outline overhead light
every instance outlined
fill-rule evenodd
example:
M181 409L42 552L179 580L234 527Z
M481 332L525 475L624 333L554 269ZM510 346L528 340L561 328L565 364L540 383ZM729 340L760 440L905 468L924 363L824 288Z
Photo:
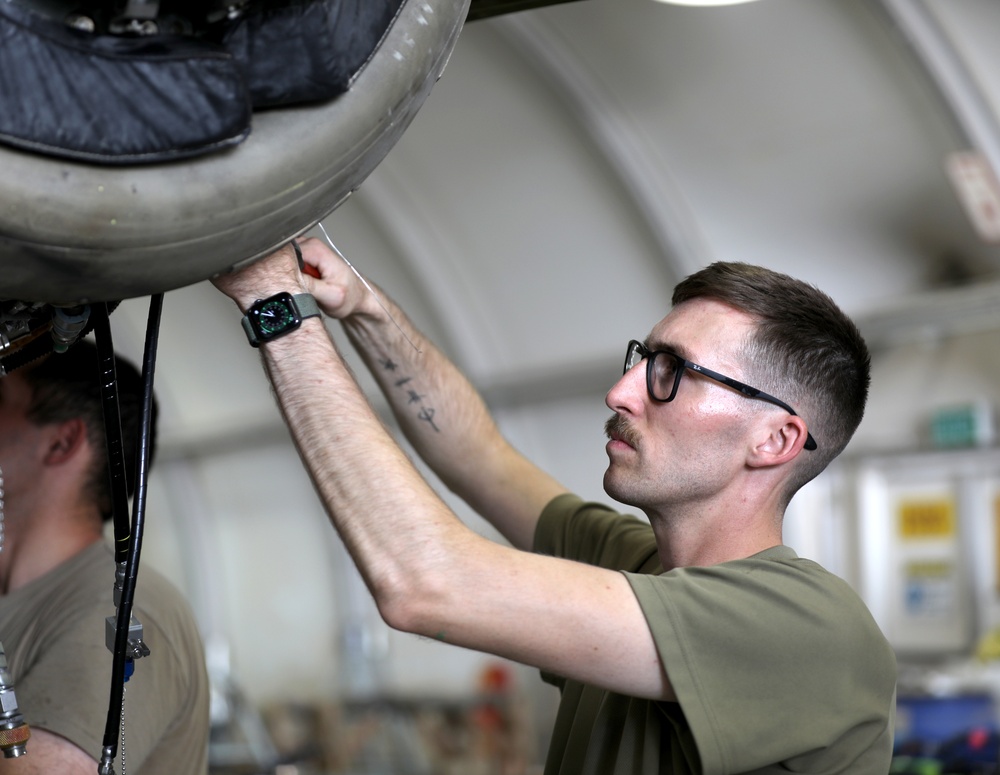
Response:
M656 0L659 2L681 5L694 6L710 6L731 5L749 2L754 0Z

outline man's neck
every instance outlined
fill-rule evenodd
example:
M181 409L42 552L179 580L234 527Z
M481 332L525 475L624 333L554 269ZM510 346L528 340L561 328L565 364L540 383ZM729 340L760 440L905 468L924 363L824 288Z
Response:
M99 520L87 519L59 519L54 521L39 520L28 525L21 524L11 529L5 537L4 547L0 555L0 594L7 594L43 576L103 538L103 531Z
M656 538L660 560L664 569L691 566L707 566L748 557L782 543L781 517L767 511L741 514L724 511L664 515L647 513Z

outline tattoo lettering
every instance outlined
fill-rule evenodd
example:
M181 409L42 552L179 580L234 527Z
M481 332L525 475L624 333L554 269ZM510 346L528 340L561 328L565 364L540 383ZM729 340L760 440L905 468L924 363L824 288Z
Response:
M436 411L433 408L423 407L418 414L418 418L423 421L425 421L437 432L439 432L439 428L435 424L433 420Z
M396 388L403 389L407 391L407 405L417 405L418 409L416 417L420 420L427 423L435 432L440 432L440 428L436 425L434 418L437 410L424 404L424 396L412 387L408 387L414 378L410 376L402 376L393 383ZM400 366L390 358L385 358L379 361L384 370L388 372L396 372Z

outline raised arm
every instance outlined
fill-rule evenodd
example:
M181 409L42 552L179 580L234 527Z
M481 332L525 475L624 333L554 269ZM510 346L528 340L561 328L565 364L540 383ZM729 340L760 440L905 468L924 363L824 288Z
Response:
M98 761L85 751L65 738L41 728L32 728L30 737L26 745L27 754L21 757L9 759L0 756L0 775L46 775L57 772L61 775L91 775L98 771Z
M311 290L323 310L332 317L340 318L348 337L379 384L404 434L426 463L446 485L499 530L516 548L531 549L535 525L544 505L566 489L513 448L501 434L479 394L460 371L412 323L403 311L379 289L366 288L343 259L318 240L305 240L300 244L306 263L316 268L322 279L313 281Z
M386 623L395 628L508 658L570 678L634 696L673 700L673 691L660 663L651 634L628 581L619 572L521 551L485 539L463 525L420 476L369 405L318 318L307 318L299 330L260 346L264 364L291 433L333 524L365 580ZM290 247L237 273L215 278L214 283L245 310L256 300L281 291L326 291L298 272ZM495 461L511 456L511 452L484 451L489 469L498 469L509 482L519 468ZM381 347L381 356L395 355L405 363L428 357L425 340L418 340L423 355L402 358L406 348L397 343ZM525 508L526 498L512 499L490 485L480 497ZM428 381L430 391L457 380L433 355L434 366L444 370ZM324 306L334 309L360 306L342 293L339 300L325 295ZM462 427L445 437L470 455ZM324 260L317 261L313 244L305 258L328 278ZM477 402L462 422L485 422ZM383 331L383 338L392 338L384 322L360 327ZM467 402L469 389L458 379L460 402ZM365 315L377 319L377 314L366 305ZM446 459L462 457L458 453L437 455ZM449 465L462 472L467 467L457 462ZM496 513L501 507L491 503L489 511ZM424 436L442 431L422 429Z

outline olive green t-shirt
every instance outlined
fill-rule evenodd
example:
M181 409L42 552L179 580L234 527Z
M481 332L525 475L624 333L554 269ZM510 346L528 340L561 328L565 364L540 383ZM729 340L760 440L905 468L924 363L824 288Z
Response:
M105 643L105 617L116 614L113 599L115 564L110 548L99 541L36 580L0 598L0 641L4 647L20 710L30 728L42 728L66 738L99 761L108 713L113 655ZM202 775L207 772L209 727L209 686L202 643L192 613L178 590L150 567L142 567L138 574L133 615L143 626L143 638L152 653L135 661L134 673L125 684L125 737L127 773L138 775ZM119 728L114 770L121 772L121 741ZM31 755L31 739L26 748Z
M844 581L781 545L750 557L713 566L680 568L663 573L649 524L566 494L546 506L536 531L534 551L624 571L644 613L678 702L655 702L623 696L547 674L542 677L560 687L562 696L546 767L546 775L618 775L764 773L886 775L892 755L896 673L895 656L862 601Z

